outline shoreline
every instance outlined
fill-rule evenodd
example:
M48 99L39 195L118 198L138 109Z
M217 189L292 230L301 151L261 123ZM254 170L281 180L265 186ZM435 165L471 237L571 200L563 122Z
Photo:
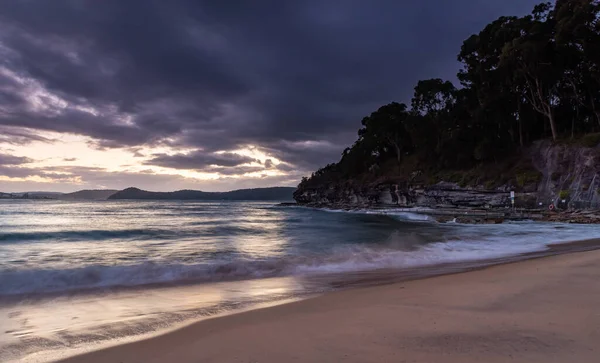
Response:
M496 208L488 209L465 207L416 206L400 206L395 204L374 206L370 205L358 206L353 206L346 204L315 204L279 203L279 207L301 207L322 210L337 210L350 212L355 211L365 211L369 212L386 211L412 213L428 216L440 223L454 222L464 224L499 224L508 221L524 221L566 223L573 224L600 224L600 210L595 209L561 210L548 211L539 209L522 209L515 211L509 208Z
M589 259L600 262L599 239L547 245L549 249L545 254L533 253L519 261L505 261L498 264L467 268L453 273L446 271L443 275L423 276L419 278L373 284L372 281L362 286L359 281L355 281L350 285L357 288L342 289L299 301L273 307L252 309L244 312L234 312L223 316L211 317L147 339L129 342L67 358L59 362L95 362L112 361L135 362L158 362L168 360L185 362L203 361L245 361L244 353L248 358L258 356L262 357L258 361L273 361L267 351L257 352L254 345L242 343L243 348L235 357L228 355L226 346L239 344L237 339L258 340L265 350L263 333L270 336L269 330L265 331L265 326L275 326L282 331L293 330L297 324L280 325L281 318L297 320L308 307L316 309L316 313L324 313L319 306L322 301L330 302L331 306L326 311L334 312L345 311L348 306L356 305L356 300L363 300L364 293L373 294L373 304L378 305L385 304L386 298L376 298L398 287L404 292L407 284L420 291L426 286L432 285L435 289L442 288L462 280L476 279L480 276L492 277L496 281L506 273L513 274L520 270L530 270L537 265L542 265L552 270L552 266L561 263L556 261ZM306 357L297 361L320 361L310 346L298 350L289 342L285 342L297 357ZM335 338L336 332L332 331L332 338L341 349L333 349L331 354L336 352L342 355L330 359L345 359L344 349L352 350L356 342L351 339L345 342ZM299 322L303 331L329 329L329 324L336 323L329 317L324 317L325 321L330 323L322 327L320 321L314 321L307 325ZM199 352L203 349L192 349L192 346L201 345L207 348L216 345L222 347L221 353L210 348L211 354ZM288 361L293 358L276 349L279 361ZM259 332L256 336L247 332L255 324ZM223 331L225 337L224 341L215 336L215 331ZM342 320L352 320L354 315L343 315ZM181 342L187 342L185 346L181 352ZM600 263L598 269L593 271L600 275ZM375 305L373 313L379 314ZM238 335L240 330L244 331L243 336ZM374 278L381 277L381 271ZM508 281L508 287L515 283Z

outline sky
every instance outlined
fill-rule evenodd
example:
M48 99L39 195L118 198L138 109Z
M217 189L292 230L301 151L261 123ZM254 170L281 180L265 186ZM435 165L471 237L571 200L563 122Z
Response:
M391 101L409 102L418 79L441 78L453 80L461 65L456 60L462 41L499 16L527 14L538 1L524 0L300 0L215 1L111 0L16 0L0 2L0 191L15 192L30 190L69 192L82 189L121 189L132 186L158 191L189 189L212 191L274 186L296 186L302 176L339 159L342 151L356 140L361 118Z

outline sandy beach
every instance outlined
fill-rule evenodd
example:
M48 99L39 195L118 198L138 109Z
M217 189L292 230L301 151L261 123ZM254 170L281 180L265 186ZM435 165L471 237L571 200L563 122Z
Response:
M293 303L202 321L176 331L150 339L118 346L70 358L62 362L120 362L412 362L597 362L600 355L600 311L597 306L600 301L600 250L548 257L493 267L477 271L381 286L347 290Z

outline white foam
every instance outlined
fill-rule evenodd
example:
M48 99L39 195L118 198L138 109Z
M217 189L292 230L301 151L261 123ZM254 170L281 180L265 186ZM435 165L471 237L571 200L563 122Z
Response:
M380 209L372 210L374 209L360 209L350 210L334 209L324 208L322 209L317 209L324 211L332 213L342 213L361 214L384 215L396 217L396 218L401 220L416 221L435 221L435 218L423 213L432 210L428 208L402 208Z

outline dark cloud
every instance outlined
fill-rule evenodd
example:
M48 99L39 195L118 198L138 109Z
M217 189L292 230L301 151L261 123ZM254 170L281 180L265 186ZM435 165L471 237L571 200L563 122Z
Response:
M35 131L23 128L17 127L8 127L0 125L0 143L16 145L26 145L30 143L35 141L48 142L53 142L54 140L41 136L35 133ZM2 104L0 100L0 108Z
M202 170L205 172L212 172L217 173L223 176L241 175L263 171L266 170L261 166L235 166L237 167L221 168L215 167L209 168Z
M22 164L26 164L34 161L28 158L11 156L11 155L0 154L0 176L11 178L24 178L36 176L43 178L47 178L54 181L59 182L74 178L78 176L77 171L79 171L77 167L55 167L33 168L20 165ZM85 168L81 170L94 171L101 171L104 169L96 168Z
M11 166L25 164L33 162L33 160L29 158L25 157L13 156L14 155L4 154L0 153L0 166L5 166L9 165ZM0 175L2 175L1 172Z
M177 154L173 155L161 154L155 154L153 158L146 162L145 164L159 166L176 169L189 169L202 171L208 167L213 166L235 167L244 164L255 162L260 162L257 159L229 152L219 153L208 153L202 150L197 150L187 154Z
M524 14L539 0L508 1L486 0L363 1L321 0L295 1L162 1L158 0L54 1L0 1L0 128L10 126L87 135L95 139L95 147L102 148L159 145L204 149L205 155L157 155L150 163L174 168L197 169L212 165L236 166L248 162L234 157L210 157L205 153L254 145L303 172L339 159L340 152L355 139L360 119L380 105L394 100L408 101L417 79L439 77L453 79L458 67L456 57L461 41L500 15ZM20 143L37 137L28 131L13 139ZM0 141L10 142L11 137L0 132Z
M339 160L342 151L346 146L344 143L336 144L326 141L304 141L296 142L280 141L261 148L261 151L274 156L276 158L294 166L296 170L309 171L313 169L317 164L322 166L333 160Z
M23 167L16 167L9 165L8 166L0 164L0 176L11 178L24 178L40 174L40 171L35 169Z
M63 161L70 162L76 161L78 159L76 158L63 158Z
M136 157L145 157L145 156L141 151L139 148L134 148L130 150L133 152L133 156Z
M283 172L291 172L297 169L296 165L295 167L294 165L281 163L282 164L277 165L277 169ZM305 173L310 173L310 171L305 171Z

